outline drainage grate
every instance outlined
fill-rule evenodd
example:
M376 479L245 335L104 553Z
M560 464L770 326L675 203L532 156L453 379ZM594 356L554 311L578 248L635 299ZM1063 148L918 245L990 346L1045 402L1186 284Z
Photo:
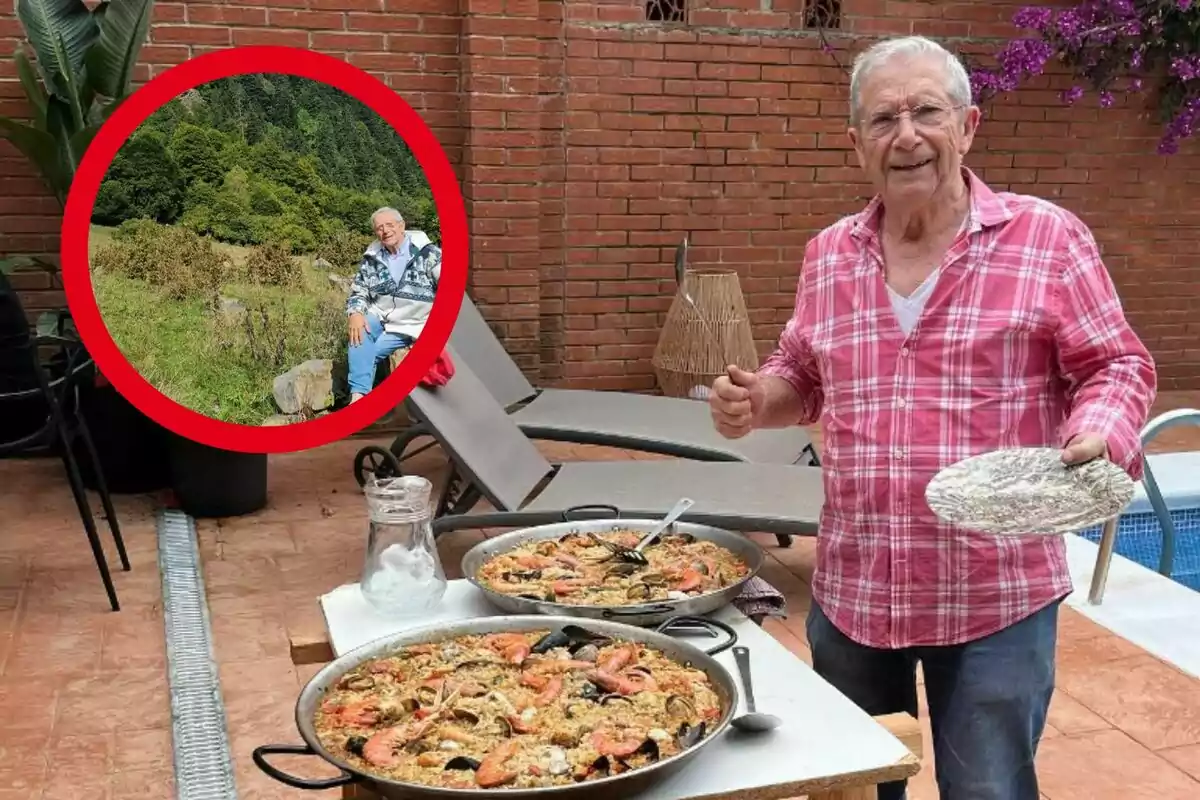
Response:
M194 523L190 516L175 510L161 510L158 517L158 549L161 574L173 735L176 797L180 800L236 800L237 793L216 661L213 656L209 618Z

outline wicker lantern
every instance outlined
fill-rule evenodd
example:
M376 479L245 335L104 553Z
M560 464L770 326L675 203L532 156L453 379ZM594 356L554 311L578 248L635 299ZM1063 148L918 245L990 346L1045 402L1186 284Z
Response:
M747 370L757 369L759 362L748 315L737 272L727 268L684 269L683 262L686 246L686 239L677 259L678 290L666 318L652 361L660 388L666 396L705 400L713 382L731 363Z

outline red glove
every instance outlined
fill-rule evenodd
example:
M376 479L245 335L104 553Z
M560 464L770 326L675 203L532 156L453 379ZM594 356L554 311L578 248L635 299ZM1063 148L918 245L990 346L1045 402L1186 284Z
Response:
M422 380L420 381L420 385L427 388L432 388L445 385L454 374L454 367L452 361L447 353L443 351Z

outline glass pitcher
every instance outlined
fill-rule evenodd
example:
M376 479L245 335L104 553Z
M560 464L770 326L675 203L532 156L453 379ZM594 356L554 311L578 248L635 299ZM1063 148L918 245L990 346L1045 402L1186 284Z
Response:
M440 602L447 588L447 581L437 550L432 529L430 500L432 483L419 475L370 480L364 487L370 520L368 547L360 587L365 598L382 615L394 617L415 615L429 610Z

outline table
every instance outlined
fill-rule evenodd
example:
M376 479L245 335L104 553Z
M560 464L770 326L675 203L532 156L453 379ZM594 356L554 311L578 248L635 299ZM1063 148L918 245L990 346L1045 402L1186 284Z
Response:
M823 680L804 662L730 605L710 616L731 626L751 653L756 699L760 708L784 717L785 725L767 734L747 738L729 728L719 739L706 746L704 756L629 800L778 800L806 795L812 800L875 800L877 784L912 777L920 770L921 734L915 719L903 714L872 718ZM319 598L328 636L307 639L292 637L292 656L295 663L322 663L369 642L406 628L500 614L468 580L450 580L443 602L436 610L409 621L388 620L376 615L362 596L357 583L344 585ZM737 678L731 650L715 656ZM344 798L374 798L360 787L346 787ZM703 647L706 639L699 637L691 640Z

